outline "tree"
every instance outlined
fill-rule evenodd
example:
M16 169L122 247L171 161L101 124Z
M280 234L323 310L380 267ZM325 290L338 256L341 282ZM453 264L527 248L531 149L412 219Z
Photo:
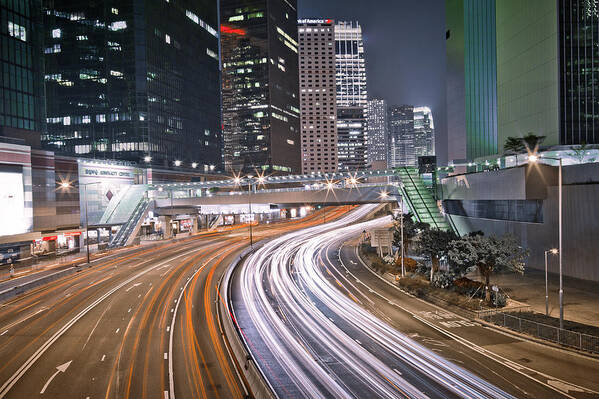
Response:
M538 136L533 133L534 132L530 132L521 139L523 144L529 153L537 153L539 147L542 143L546 137L547 136Z
M504 145L504 152L509 153L515 154L516 156L516 165L518 165L518 154L522 152L525 148L524 143L523 145L522 139L514 137L508 137Z
M423 230L421 233L418 240L418 248L420 252L430 257L432 265L431 266L430 280L432 283L434 272L434 270L439 268L439 259L447 254L451 242L459 238L457 236L453 231L447 231L434 228Z
M528 251L519 246L515 238L510 235L505 235L501 237L476 235L474 236L467 236L451 242L449 246L448 255L451 261L460 268L465 271L476 267L485 280L486 296L486 300L490 302L490 294L489 287L491 274L506 270L520 273L524 273L524 261L528 255Z
M413 215L410 211L409 213L403 215L403 224L404 242L405 246L404 251L407 256L408 250L409 249L412 241L417 235L421 231L428 228L430 226L428 224L416 221L414 221ZM394 218L394 228L393 245L397 247L401 247L401 215L397 214Z
M588 160L590 162L595 162L595 157L587 158L591 155L588 150L596 149L598 147L593 145L589 145L585 142L582 142L580 146L572 147L572 153L568 154L569 155L575 157L579 163L584 163Z

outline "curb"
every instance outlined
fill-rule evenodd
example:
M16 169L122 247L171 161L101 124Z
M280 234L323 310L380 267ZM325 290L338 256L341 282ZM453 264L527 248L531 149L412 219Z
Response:
M462 317L478 322L488 328L494 329L501 333L512 336L541 345L549 346L555 349L562 350L568 353L575 354L595 360L599 360L599 354L594 353L559 344L551 341L545 340L504 327L488 322L483 319L476 317L474 314L466 315L473 312L467 309L457 308L461 311L450 310ZM407 295L415 298L434 306L439 306L437 303L430 301L425 298L416 297L398 285L395 285L398 290ZM387 277L386 274L380 277L393 285L395 281ZM367 265L366 261L362 258L358 250L358 255L364 264ZM376 273L373 269L367 266L372 272Z
M265 374L255 359L249 348L248 344L236 325L233 321L235 319L234 310L231 305L230 293L231 285L231 278L235 270L240 266L243 259L252 252L265 244L270 240L266 239L254 244L254 248L246 248L232 261L227 271L223 276L219 284L219 288L222 298L217 307L221 329L221 333L228 344L229 354L237 368L237 372L244 377L243 381L252 397L260 399L272 399L277 398L275 391L266 378Z

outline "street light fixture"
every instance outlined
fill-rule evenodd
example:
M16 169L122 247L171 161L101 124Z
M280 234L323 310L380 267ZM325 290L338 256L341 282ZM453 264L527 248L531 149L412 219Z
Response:
M182 162L179 160L175 160L174 163L174 165L178 167L179 166L181 166Z
M545 259L545 296L546 312L546 316L549 316L548 292L548 256L547 258L548 253L555 255L559 253L559 250L555 248L552 249L544 251Z
M152 159L152 157L148 155L144 157L144 162L146 163L150 163Z
M554 160L559 161L558 182L558 206L559 210L558 217L559 243L558 247L559 259L559 299L560 315L559 319L560 329L563 329L563 315L564 311L563 306L563 267L562 260L563 256L562 243L563 220L562 216L563 212L563 192L562 175L563 163L562 158L555 157L539 156L533 153L528 156L528 162L537 163L542 159Z
M199 163L193 162L191 165L193 169L194 167L194 169L197 168L198 164Z

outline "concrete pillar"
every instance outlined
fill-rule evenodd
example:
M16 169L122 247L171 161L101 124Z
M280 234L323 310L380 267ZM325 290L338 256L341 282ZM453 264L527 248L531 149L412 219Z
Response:
M192 227L191 232L192 234L196 234L199 230L198 224L199 224L198 216L194 216L196 217L192 217Z
M172 223L172 218L169 216L160 216L159 219L161 223L162 228L163 236L164 239L168 239L172 237L173 233L172 226L171 221Z
M97 244L100 244L100 237L101 237L100 233L100 229L98 229L96 230L97 236Z

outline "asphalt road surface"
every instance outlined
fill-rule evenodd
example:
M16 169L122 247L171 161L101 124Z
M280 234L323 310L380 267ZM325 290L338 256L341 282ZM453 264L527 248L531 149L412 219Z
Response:
M517 339L463 318L404 294L366 269L357 256L355 248L343 244L370 227L389 223L389 219L356 224L371 208L366 206L339 221L293 233L271 241L248 257L234 276L232 298L235 317L256 362L279 397L382 397L445 398L452 397L483 398L545 398L562 397L579 398L598 397L599 362L582 356Z
M228 353L226 338L222 338L216 314L217 282L235 256L248 245L247 228L201 235L101 261L75 274L58 280L0 304L0 398L32 398L36 397L67 398L243 398L249 393ZM317 213L302 220L253 228L256 240L321 223L322 215ZM340 215L348 209L338 208L326 214Z

